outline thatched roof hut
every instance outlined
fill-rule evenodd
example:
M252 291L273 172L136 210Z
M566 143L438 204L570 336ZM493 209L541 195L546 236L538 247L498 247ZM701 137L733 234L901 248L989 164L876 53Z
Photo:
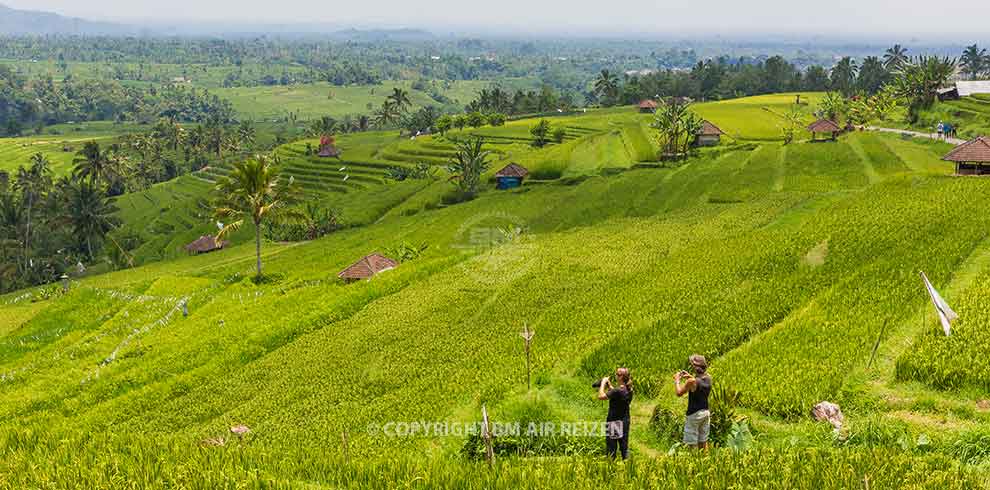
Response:
M990 168L985 168L984 165L990 165L990 138L981 136L960 145L955 148L949 153L943 157L943 160L956 163L956 174L961 175L984 175L990 173Z
M204 235L183 247L188 253L199 254L211 252L222 249L228 245L229 245L229 241L221 241L211 235Z
M378 253L372 253L362 258L339 273L338 276L348 282L355 281L362 279L369 279L377 274L394 268L398 266L398 262L392 259Z
M816 140L816 135L820 133L830 134L832 140L836 139L838 133L842 132L842 128L834 121L827 119L820 119L808 126L807 130L812 133L812 140Z
M650 99L643 99L638 105L639 112L648 113L656 112L658 107L658 103L654 100Z

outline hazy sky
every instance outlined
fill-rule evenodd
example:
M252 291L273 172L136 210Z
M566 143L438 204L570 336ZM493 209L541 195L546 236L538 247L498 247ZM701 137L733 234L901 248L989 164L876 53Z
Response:
M531 32L598 33L693 33L707 35L761 31L834 35L852 34L949 35L976 33L986 36L990 14L990 0L954 0L946 2L923 0L614 0L363 0L0 0L0 4L17 8L54 11L62 14L93 19L164 22L193 20L198 21L268 24L279 23L319 23L442 28L486 28L490 30L519 30Z

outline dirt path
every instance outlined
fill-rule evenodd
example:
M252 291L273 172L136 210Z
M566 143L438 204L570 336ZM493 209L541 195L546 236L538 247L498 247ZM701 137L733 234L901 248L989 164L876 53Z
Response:
M871 126L867 126L866 129L872 131L900 134L907 134L916 137L926 138L934 140L940 139L949 143L957 145L965 143L967 141L957 138L939 138L936 133L925 133L916 131L899 129L877 127Z

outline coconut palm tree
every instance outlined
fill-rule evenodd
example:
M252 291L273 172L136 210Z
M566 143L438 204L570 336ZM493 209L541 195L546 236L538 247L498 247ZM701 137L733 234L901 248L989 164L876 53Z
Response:
M907 53L907 49L898 44L896 44L892 47L887 49L883 57L883 63L885 68L890 72L899 71L909 60Z
M934 102L940 89L947 83L956 70L957 60L946 57L929 56L921 56L915 61L905 64L892 84L894 96L908 100L908 114L911 123L916 122L922 109L930 107Z
M971 79L977 79L988 67L988 58L986 49L979 49L977 45L973 44L965 49L960 59L960 65L967 76Z
M15 189L20 192L24 207L25 227L23 242L23 257L26 265L28 261L31 242L34 210L44 197L46 192L52 187L52 172L49 162L40 152L31 157L31 164L28 168L22 167L18 169Z
M73 161L75 165L73 172L74 177L81 179L88 179L92 184L97 185L107 172L105 157L98 142L92 141L86 142Z
M330 116L324 116L319 119L314 121L311 125L309 129L311 136L318 136L331 135L336 132L338 125L337 120Z
M276 221L301 219L300 213L291 206L297 202L297 194L292 177L284 183L268 156L259 155L252 159L234 164L232 172L226 177L219 180L216 186L217 199L214 205L215 215L218 220L224 223L216 239L221 240L226 236L242 227L246 219L250 219L255 227L256 265L256 276L259 280L262 276L261 242L262 226L265 221Z
M408 92L400 87L394 87L392 93L386 98L392 102L399 112L403 112L407 107L412 105Z
M237 130L237 135L240 145L245 148L250 148L255 143L257 134L254 127L250 121L242 121Z
M607 70L603 68L594 83L594 90L599 99L608 104L618 91L618 78Z
M831 69L830 80L831 89L838 91L847 96L852 95L855 89L858 68L856 62L850 57L844 57Z
M395 124L398 120L400 113L399 109L393 101L390 99L385 101L380 108L374 113L374 119L375 125L381 128L389 127Z
M105 192L97 185L90 181L82 179L74 179L68 186L65 193L66 207L66 213L62 220L65 224L71 227L73 234L85 248L89 261L94 259L94 244L98 244L104 240L109 232L119 225L120 221L115 215L119 209L114 205L114 198L106 197Z

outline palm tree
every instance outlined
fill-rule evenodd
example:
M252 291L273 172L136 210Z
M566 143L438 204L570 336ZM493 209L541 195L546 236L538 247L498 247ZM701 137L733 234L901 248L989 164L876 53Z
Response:
M262 225L265 220L284 220L299 219L300 213L290 207L297 201L297 194L292 177L284 186L277 170L273 166L269 157L260 155L252 159L234 164L232 172L226 177L219 180L216 186L218 198L215 204L215 214L218 220L226 223L217 235L218 240L239 229L249 217L255 226L256 264L256 273L259 280L262 276L261 243Z
M46 192L50 189L52 182L52 171L48 160L43 154L37 153L31 157L31 165L27 168L19 167L15 187L21 194L25 209L24 254L24 262L28 264L32 233L31 227L34 207L43 199Z
M594 83L594 90L598 98L607 102L618 92L618 80L616 76L610 73L608 69L602 69Z
M87 179L94 185L98 183L106 174L106 160L98 142L88 140L77 154L73 161L75 165L73 172L74 177L81 179Z
M66 213L62 221L71 227L73 234L85 247L89 261L94 260L94 243L102 242L109 232L119 225L120 221L114 214L119 210L114 204L114 198L106 197L105 192L93 182L81 179L76 179L69 184L66 190Z
M978 78L986 69L988 64L987 50L978 48L977 44L973 44L965 49L960 59L960 65L969 78L974 79Z
M309 131L312 136L318 136L331 135L337 131L338 123L332 116L323 116L319 119L314 121L311 125Z
M831 89L841 92L843 95L850 96L854 92L858 68L856 62L850 57L844 57L831 69L830 80Z
M395 105L399 112L403 112L407 106L411 106L412 104L407 91L398 87L394 87L392 93L386 98Z
M938 90L944 86L955 72L957 64L957 60L946 57L930 56L921 56L914 62L910 62L904 65L892 84L894 96L908 100L908 113L910 122L917 122L920 115L921 110L932 106L937 96Z
M396 105L391 99L385 101L382 105L374 114L375 117L374 121L376 126L380 128L384 128L392 126L397 121L400 114Z
M894 72L900 70L909 60L907 53L907 49L903 47L899 44L895 44L894 46L886 50L883 59L884 68L890 72Z

